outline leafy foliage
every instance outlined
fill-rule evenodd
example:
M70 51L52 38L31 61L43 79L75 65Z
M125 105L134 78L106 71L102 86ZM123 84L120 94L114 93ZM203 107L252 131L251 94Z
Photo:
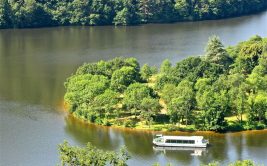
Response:
M126 148L121 148L119 152L120 153L117 153L109 151L104 151L96 148L89 143L83 148L78 147L69 145L68 141L64 141L64 143L60 144L58 148L60 153L60 157L61 163L62 166L68 165L83 166L88 166L92 165L103 166L107 165L118 166L127 166L127 165L126 161L130 159L130 157L126 151Z
M174 123L191 124L195 124L199 129L221 131L227 129L227 123L225 119L226 116L235 116L242 127L244 114L248 115L247 126L255 126L247 128L253 128L259 124L266 125L266 110L265 106L267 74L266 39L256 36L247 41L239 43L237 46L225 49L219 38L213 35L208 42L205 56L201 57L190 57L182 61L177 63L175 67L171 67L167 61L163 62L162 69L156 83L156 87L160 94L160 96L166 103L170 117L170 122ZM189 83L194 86L193 91ZM186 118L184 112L189 113ZM167 65L168 72L164 69ZM194 119L193 121L187 120Z
M241 1L237 0L207 0L203 1L191 0L129 0L54 0L47 1L39 0L20 0L16 1L0 0L0 28L13 28L38 27L64 25L132 25L144 23L159 22L170 22L186 20L194 20L215 19L242 15L256 12L264 10L267 8L267 4L265 0L245 0Z
M139 63L133 58L124 59L119 57L109 61L102 61L95 63L85 64L78 68L75 74L70 77L65 84L67 91L65 95L65 101L70 107L70 112L76 116L83 119L100 124L111 125L110 121L120 117L126 122L125 126L133 126L138 122L143 121L150 126L154 123L165 123L168 121L177 128L176 124L188 126L192 126L197 129L206 130L222 131L233 128L232 123L225 117L232 116L236 117L236 126L242 129L264 128L267 124L267 56L266 38L256 36L247 41L240 43L236 46L225 49L219 38L212 36L208 42L205 55L200 57L190 57L178 62L174 67L167 59L162 63L159 74L155 68L146 64L140 69ZM164 115L166 120L162 120L162 115Z
M139 63L135 59L131 58L126 59L120 58L116 58L109 61L101 61L97 63L85 64L78 68L75 74L68 78L65 84L67 90L64 98L69 107L70 112L82 119L100 124L110 124L107 119L120 116L120 115L129 112L126 110L130 110L135 115L139 115L141 112L143 116L148 122L160 109L159 100L155 91L146 85L141 83L140 74L144 73L144 70L140 71ZM155 72L152 67L147 66L149 72L145 71L147 76L151 76Z

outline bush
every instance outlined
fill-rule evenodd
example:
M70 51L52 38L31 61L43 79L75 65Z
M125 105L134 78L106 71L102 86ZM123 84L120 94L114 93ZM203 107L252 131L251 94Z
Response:
M251 124L247 123L244 127L245 130L261 130L265 128L267 126L265 124L261 123L255 123Z
M93 114L89 112L89 113L86 114L86 119L92 123L94 123L97 117Z
M74 166L98 165L96 166L114 165L127 166L127 162L130 158L130 157L125 147L122 147L119 152L105 151L98 149L91 144L89 143L84 147L71 146L67 141L63 141L65 142L63 143L58 146L60 157L61 165L67 166L68 165Z
M227 127L227 130L232 131L240 131L244 130L244 125L239 123L240 122L232 122L234 123L230 123Z
M126 120L125 122L124 120L124 125L123 123L124 127L128 127L132 128L136 126L136 122L132 120Z
M196 130L195 126L187 126L183 128L179 128L180 131L184 131L191 132L196 131Z
M255 129L260 130L262 130L266 127L265 124L261 123L257 123L255 127Z
M102 120L104 121L102 122L104 126L111 126L111 125L110 121L106 118Z
M98 117L95 119L95 123L99 125L102 125L103 123L100 117Z
M167 127L167 131L178 131L179 129L180 128L174 125L170 125Z
M155 131L162 131L163 127L157 126L156 126L152 129Z
M115 119L114 122L115 125L122 126L123 125L123 121L118 119Z

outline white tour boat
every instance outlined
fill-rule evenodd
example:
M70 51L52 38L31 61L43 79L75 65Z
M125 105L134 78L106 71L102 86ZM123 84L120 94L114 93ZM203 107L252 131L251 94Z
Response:
M209 143L210 142L202 137L204 136L170 136L156 135L156 138L153 139L153 144L157 146L172 147L199 147L206 148Z

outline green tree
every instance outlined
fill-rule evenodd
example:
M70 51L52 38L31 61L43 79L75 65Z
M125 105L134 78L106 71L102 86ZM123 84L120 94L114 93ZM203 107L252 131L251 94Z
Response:
M95 110L97 110L98 116L105 115L105 118L109 118L109 116L113 113L116 108L119 101L119 94L109 89L106 89L104 93L97 96L95 98L92 104L93 105Z
M245 79L243 75L237 74L233 74L228 76L228 81L230 88L228 93L229 93L231 109L233 114L236 115L236 116L239 121L241 125L243 120L243 115L244 113L247 109L247 94L246 94L248 90L247 85L245 82Z
M141 103L141 115L149 125L150 126L153 120L153 116L154 116L160 111L161 107L159 103L159 100L156 98L149 97L145 97L145 99L144 97Z
M265 91L267 88L267 58L260 58L259 63L259 65L255 67L250 75L248 76L247 81L251 88L251 90L254 94L255 93L259 91Z
M188 20L194 19L189 17L191 16L190 9L190 3L189 5L188 0L177 0L175 4L175 9L178 13L180 17L180 19L190 19Z
M155 17L158 23L159 22L172 22L177 18L174 16L178 15L176 13L175 7L174 9L175 1L176 0L158 0L160 1L155 1L157 2L156 5L157 9L158 9L155 13Z
M44 9L41 5L34 0L26 0L21 3L19 1L12 4L12 8L14 15L13 23L15 27L23 28L26 27L42 27L50 25L53 25L53 23L51 15L46 11Z
M163 73L168 73L171 69L172 65L170 61L167 59L165 59L162 63L160 68L160 72Z
M128 67L122 67L122 68L115 71L114 72L112 75L111 80L111 88L115 90L115 91L122 92L131 84L137 81L138 73L137 74L133 67Z
M141 79L146 81L150 80L149 79L152 75L157 73L157 68L155 67L150 67L149 65L145 64L144 64L140 71Z
M255 36L250 39L250 40L240 43L237 48L237 52L238 52L235 65L237 69L237 72L241 72L245 74L250 74L254 68L256 66L257 66L259 61L258 61L263 52L264 45L263 44L262 38L258 36Z
M262 92L257 94L251 95L250 95L248 99L249 109L249 114L248 119L249 117L249 123L251 124L255 124L255 122L259 122L266 123L266 119L267 101L267 93Z
M170 102L169 102L167 106L168 112L169 117L170 115L170 121L171 123L175 123L180 122L181 118L182 120L182 115L179 109L180 103L179 105L180 99L175 97L173 98L172 98Z
M206 51L205 59L210 62L213 63L220 65L221 65L227 68L231 62L231 60L223 45L220 40L219 37L215 36L211 36L213 37L210 37L205 51Z
M113 21L115 25L132 25L140 23L140 14L138 8L139 5L137 0L124 0L123 3L123 8L119 11L117 12L116 16L115 16Z
M113 24L118 25L133 25L143 23L171 22L185 20L196 20L215 19L236 16L258 12L266 9L266 0L246 0L242 1L238 0L169 0L107 0L51 0L47 1L43 0L0 0L0 16L1 28L10 28L14 27L18 28L51 26L60 25L109 25ZM249 61L246 65L250 65ZM11 5L12 10L9 9Z
M129 86L124 93L124 97L123 102L124 106L128 109L134 109L141 110L141 104L144 98L156 98L155 92L149 87L143 84L139 83L134 83Z
M107 165L118 166L127 166L127 162L130 158L126 150L126 148L121 148L119 152L118 153L100 150L93 146L89 143L84 147L82 148L74 146L68 145L70 144L66 141L58 146L60 157L61 165L66 166L70 165L81 166L87 166L92 165L103 166Z
M165 102L167 104L171 102L172 98L176 98L174 97L177 96L178 93L177 90L176 86L173 84L165 84L161 92L161 97Z
M95 97L105 92L105 91L109 86L109 81L106 77L98 75L94 75L87 74L83 75L75 75L69 78L68 79L65 84L66 89L67 89L64 99L69 105L73 113L76 110L78 106L84 103L89 104L93 101Z
M0 28L9 28L13 27L13 13L11 7L11 6L8 1L9 0L1 0L0 3Z
M196 95L196 99L198 108L201 112L201 118L200 120L203 125L202 128L207 130L211 130L220 131L225 129L226 125L225 119L224 118L229 109L229 96L227 90L222 86L222 81L224 81L223 79L221 80L215 81L217 82L210 86L210 82L206 79L202 79L197 82L195 87L198 90Z
M103 25L112 24L113 19L115 15L114 4L115 6L114 1L106 0L92 0L89 11L90 15L89 14L90 21L90 25Z
M182 80L174 90L173 88L173 90L175 94L172 94L171 98L171 102L169 102L167 103L168 111L170 108L170 110L169 114L172 122L175 122L175 118L176 120L183 119L181 120L185 119L185 124L187 125L190 118L195 105L195 94L193 88L193 83L188 81L189 80ZM172 86L168 86L164 88L169 88Z
M89 1L85 0L73 0L70 5L69 7L70 17L69 23L73 25L89 25Z
M141 21L145 23L155 21L155 16L154 16L156 12L157 8L156 7L156 0L140 0L140 4L139 2L140 8L140 15L142 20Z
M227 166L256 166L256 165L253 161L249 160L244 160L242 161L236 161L232 163L231 163Z

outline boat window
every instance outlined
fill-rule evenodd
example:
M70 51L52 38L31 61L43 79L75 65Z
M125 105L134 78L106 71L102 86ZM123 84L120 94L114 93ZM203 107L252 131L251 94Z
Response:
M185 144L195 144L195 140L176 140L168 139L164 142L167 143L172 143Z
M160 138L156 138L155 141L158 142L163 142L163 138L159 137Z
M171 143L176 143L176 140L171 140Z
M195 140L189 140L189 144L195 144Z
M185 144L188 144L189 141L187 140L183 140L184 145Z
M176 140L178 144L179 142L179 144L183 143L182 140Z
M171 143L171 140L168 140L167 138L166 143Z

